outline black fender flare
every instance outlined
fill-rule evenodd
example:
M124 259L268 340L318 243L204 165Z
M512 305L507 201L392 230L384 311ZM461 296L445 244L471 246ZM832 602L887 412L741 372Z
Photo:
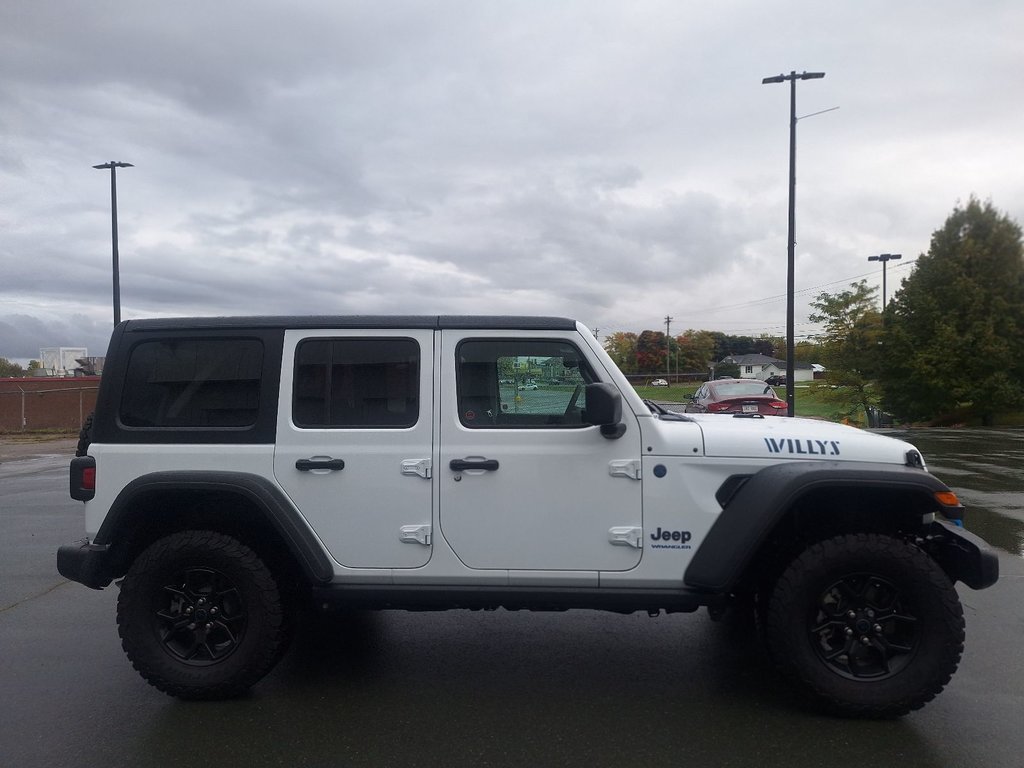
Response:
M851 464L833 461L799 461L769 466L746 478L729 478L718 494L723 509L686 569L684 579L688 587L719 593L730 591L776 526L794 505L810 493L821 489L844 490L870 490L909 492L926 497L930 509L950 519L962 519L962 506L944 507L935 497L935 493L949 492L949 488L934 476L918 468L872 463Z
M122 489L111 506L91 545L109 549L132 516L136 501L144 495L182 491L226 492L243 498L266 520L281 538L303 572L315 583L327 583L333 578L333 568L319 541L300 514L281 489L262 476L242 472L220 471L161 471L143 475L133 480Z

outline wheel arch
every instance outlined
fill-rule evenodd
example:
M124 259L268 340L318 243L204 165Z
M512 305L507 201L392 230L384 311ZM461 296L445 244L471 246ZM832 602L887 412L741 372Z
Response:
M158 538L187 529L213 530L233 536L249 546L271 565L293 567L311 583L326 583L331 579L333 569L317 538L281 490L263 477L247 473L214 471L165 471L140 476L125 486L112 504L92 544L107 548L109 555L107 566L111 578L123 576L139 553Z
M729 592L767 570L777 569L806 545L840 533L907 533L925 530L930 512L955 519L962 517L963 507L943 507L934 496L950 489L933 476L916 468L864 463L855 467L835 462L796 462L770 466L751 476L728 478L717 496L724 507L686 570L684 581L689 587L716 592Z

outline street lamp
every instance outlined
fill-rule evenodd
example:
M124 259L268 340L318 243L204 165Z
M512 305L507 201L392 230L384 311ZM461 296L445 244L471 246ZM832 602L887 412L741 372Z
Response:
M886 268L888 261L902 259L902 254L881 254L876 256L869 256L867 261L880 261L883 266L883 285L882 306L882 310L884 313L887 304L886 297Z
M670 326L674 318L666 315L665 319L666 329L666 374L669 381L671 378L671 347Z
M115 327L120 321L120 295L119 272L118 236L116 190L116 168L135 167L130 163L110 161L104 164L92 166L96 169L109 169L111 181L112 238L112 260L113 282L113 314Z
M795 413L794 362L794 345L795 325L794 321L795 299L795 183L796 127L796 80L819 79L825 77L825 72L809 72L797 73L793 71L788 75L781 75L763 78L762 84L781 83L789 80L791 86L790 125L788 238L787 303L787 368L786 379L788 416L793 417Z

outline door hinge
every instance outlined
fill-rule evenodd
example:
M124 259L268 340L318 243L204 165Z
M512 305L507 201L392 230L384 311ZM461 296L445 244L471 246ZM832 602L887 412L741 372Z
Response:
M609 530L609 540L612 545L623 546L629 546L638 549L642 547L642 528L637 526L625 526L623 527L614 527Z
M641 465L639 460L618 460L609 462L609 474L613 476L624 477L637 480L641 480Z
M400 541L408 543L416 543L427 546L431 545L432 530L431 525L414 525L402 526L400 529Z
M405 475L415 475L427 479L432 478L432 464L431 459L408 459L401 462L401 473Z

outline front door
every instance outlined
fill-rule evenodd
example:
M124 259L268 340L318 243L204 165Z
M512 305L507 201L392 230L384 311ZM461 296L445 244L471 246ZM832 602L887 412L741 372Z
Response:
M590 360L571 334L539 331L533 339L501 330L487 333L444 330L440 358L447 367L441 379L440 415L441 459L436 474L440 489L440 526L445 539L463 563L474 569L616 571L631 569L640 561L641 483L639 478L640 434L635 416L624 408L625 434L617 440L603 437L599 428L583 423L586 384L600 379L598 362Z
M352 568L410 568L424 565L430 559L432 526L433 331L292 331L286 332L274 472L278 481L337 562Z

